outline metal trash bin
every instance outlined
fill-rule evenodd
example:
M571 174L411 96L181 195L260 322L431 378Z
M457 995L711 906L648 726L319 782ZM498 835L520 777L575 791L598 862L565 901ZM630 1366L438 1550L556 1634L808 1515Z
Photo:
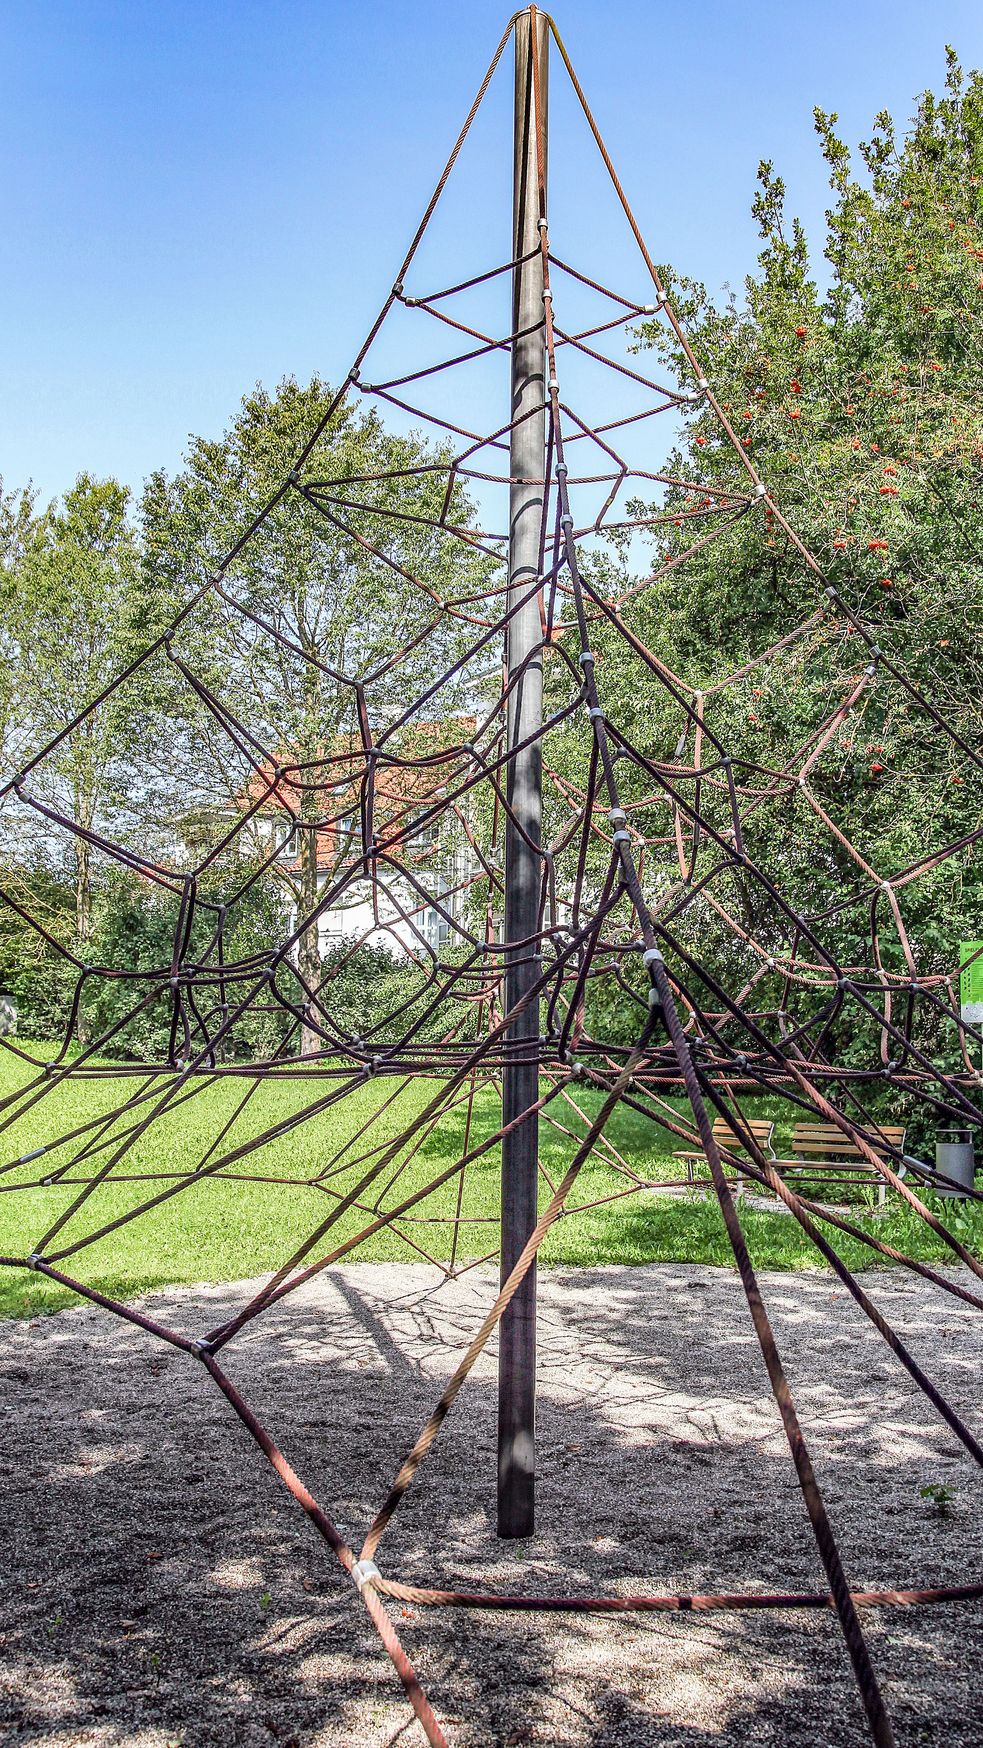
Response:
M937 1170L963 1187L958 1189L939 1184L935 1187L940 1196L965 1198L963 1191L974 1187L975 1168L974 1145L971 1132L963 1128L952 1128L938 1132L935 1148L935 1161Z

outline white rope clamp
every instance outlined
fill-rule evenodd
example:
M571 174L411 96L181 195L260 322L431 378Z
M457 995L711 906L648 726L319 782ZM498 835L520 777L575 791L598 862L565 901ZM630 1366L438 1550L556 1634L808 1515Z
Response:
M604 719L604 711L601 707L595 706L588 706L588 714L590 719Z
M366 1587L382 1577L381 1573L375 1562L369 1558L355 1563L351 1570L352 1577L360 1595Z
M657 947L647 948L643 953L642 958L643 964L647 965L663 962L663 957L660 951Z

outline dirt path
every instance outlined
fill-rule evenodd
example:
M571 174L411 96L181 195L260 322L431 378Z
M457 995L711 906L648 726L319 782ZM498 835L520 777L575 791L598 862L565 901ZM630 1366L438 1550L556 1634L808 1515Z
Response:
M86 1308L27 1325L0 1324L1 1740L50 1748L379 1748L423 1740L353 1592L199 1366L100 1311ZM383 1570L418 1582L562 1592L822 1588L810 1536L736 1279L711 1268L652 1266L541 1274L540 1529L526 1550L494 1540L494 1354L483 1359L379 1551ZM779 1743L842 1748L867 1741L835 1623L827 1615L635 1617L484 1615L395 1609L396 1624L455 1748L533 1743L595 1748ZM494 1290L491 1275L476 1271L438 1291L426 1266L359 1265L320 1279L249 1329L229 1351L228 1370L313 1490L356 1542ZM809 1441L854 1587L926 1586L983 1576L983 1502L978 1473L842 1290L826 1275L762 1277ZM866 1612L865 1623L901 1745L983 1742L983 1604ZM864 1277L874 1297L979 1433L980 1314L901 1272ZM244 1283L155 1294L145 1303L187 1333L199 1333L244 1298ZM920 1489L946 1488L941 1511Z

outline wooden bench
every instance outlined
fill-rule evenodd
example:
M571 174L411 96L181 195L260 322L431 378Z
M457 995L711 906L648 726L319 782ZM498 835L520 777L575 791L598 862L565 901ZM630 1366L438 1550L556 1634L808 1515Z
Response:
M775 1125L772 1120L760 1118L744 1118L742 1123L756 1145L770 1161L774 1160L772 1140ZM743 1142L727 1120L718 1116L713 1121L712 1134L719 1147L737 1155L748 1157ZM688 1182L695 1182L694 1167L697 1162L705 1160L704 1150L675 1150L674 1157L685 1162ZM741 1172L736 1173L737 1194L742 1194L744 1181Z
M794 1188L827 1185L836 1186L877 1184L878 1206L884 1206L886 1183L858 1145L842 1132L835 1124L807 1119L794 1124L790 1159L776 1160L776 1167ZM885 1125L878 1131L885 1144L903 1153L905 1134L904 1127ZM887 1162L900 1176L904 1175L904 1166L888 1155Z

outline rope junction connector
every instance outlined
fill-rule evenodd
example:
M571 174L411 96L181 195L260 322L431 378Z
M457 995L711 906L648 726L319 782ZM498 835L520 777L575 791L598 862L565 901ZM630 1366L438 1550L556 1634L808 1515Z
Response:
M114 1133L87 1139L87 1124L24 1155L24 1161L69 1145L73 1156L70 1164L51 1171L42 1180L66 1188L83 1184L83 1196L98 1185L108 1168L99 1164L103 1145L120 1161L137 1149L124 1168L127 1180L142 1186L126 1219L143 1213L162 1197L236 1161L236 1177L259 1186L278 1182L276 1166L262 1155L296 1124L306 1123L336 1097L355 1107L356 1127L329 1169L360 1178L338 1206L357 1204L366 1228L348 1241L357 1248L381 1225L402 1236L402 1214L411 1203L391 1199L392 1168L385 1167L389 1189L367 1202L363 1194L379 1163L370 1164L369 1178L361 1178L366 1161L412 1158L437 1119L457 1106L459 1093L445 1089L470 1085L471 1094L485 1079L513 1077L504 1108L516 1115L492 1117L503 1155L503 1203L512 1203L518 1261L503 1256L504 1284L373 1521L370 1539L363 1544L363 1558L349 1545L283 1457L251 1406L224 1374L223 1343L255 1318L254 1329L285 1293L294 1291L309 1276L315 1244L319 1248L333 1215L325 1220L319 1192L310 1213L301 1202L303 1226L287 1243L293 1253L269 1283L246 1300L232 1322L223 1322L210 1338L192 1338L91 1290L62 1271L75 1265L61 1260L100 1238L85 1220L86 1233L58 1248L51 1233L35 1242L52 1242L52 1255L17 1253L17 1263L103 1304L114 1316L133 1319L153 1339L174 1344L211 1374L209 1381L192 1372L189 1382L217 1386L263 1457L270 1461L292 1499L315 1518L341 1566L351 1576L431 1744L445 1740L382 1604L395 1595L470 1608L476 1600L509 1607L527 1603L538 1612L563 1598L511 1597L492 1591L480 1598L465 1592L418 1589L383 1577L373 1558L364 1557L364 1546L375 1546L498 1325L501 1381L499 1524L503 1535L524 1536L523 1517L533 1501L526 1484L535 1480L531 1405L525 1386L534 1379L531 1321L522 1309L535 1310L535 1259L552 1221L575 1213L589 1181L590 1157L602 1145L609 1114L634 1106L643 1111L684 1087L721 1190L719 1162L714 1159L715 1111L733 1142L730 1119L740 1120L741 1088L775 1091L785 1108L835 1118L849 1147L851 1135L863 1138L869 1121L866 1081L889 1094L893 1076L906 1103L915 1100L959 1115L956 1098L969 1110L961 1088L974 1083L983 1086L983 1070L973 1073L967 1026L960 1027L965 1067L949 1057L933 1063L930 1045L915 1053L919 1022L913 996L920 991L930 1005L930 1018L946 1011L958 1025L958 973L950 968L944 978L928 969L922 984L912 978L912 999L895 1003L890 996L902 990L901 973L889 973L880 1012L874 999L884 981L878 931L885 927L884 909L891 906L897 915L896 939L911 959L898 904L904 880L921 876L960 850L954 826L937 853L910 864L909 875L899 875L896 898L890 881L879 895L876 862L884 852L853 843L819 805L828 769L840 756L833 740L837 721L860 714L859 705L831 697L820 686L800 745L806 750L773 756L766 747L760 765L749 766L745 754L736 767L751 777L735 781L735 760L722 749L733 731L711 730L711 754L701 783L702 757L688 752L694 729L701 733L705 696L663 663L660 642L650 633L652 649L635 630L635 577L618 578L601 590L589 575L581 576L577 547L590 530L632 540L648 520L672 522L682 533L671 563L684 565L723 535L715 551L726 552L730 527L752 508L763 508L762 523L782 520L775 497L761 478L750 435L738 446L743 428L723 417L733 461L742 464L734 490L718 485L681 487L686 497L699 500L686 515L635 517L612 508L626 481L629 494L649 475L626 450L623 458L607 445L603 434L624 427L626 440L642 430L633 420L668 410L671 423L688 427L699 445L715 419L727 386L711 350L706 362L717 373L709 381L689 348L668 291L650 267L645 304L626 301L575 268L554 264L597 296L609 301L604 320L580 337L557 330L557 346L572 341L576 348L591 334L627 328L627 350L640 312L661 319L646 330L651 336L663 330L685 349L682 369L672 370L668 389L598 351L584 348L602 368L609 367L644 389L644 411L631 413L628 405L597 408L593 426L578 418L568 442L586 438L591 448L614 459L614 475L605 461L580 461L570 483L559 408L558 351L553 349L554 314L547 272L551 260L543 171L548 132L544 90L526 75L539 67L539 47L546 48L547 16L537 20L536 6L512 19L521 101L516 105L516 225L511 250L497 244L489 271L426 296L406 297L403 276L423 271L413 263L433 212L500 58L510 32L506 31L391 293L318 429L331 436L329 421L338 406L345 416L362 405L351 401L351 388L396 405L442 434L442 448L431 463L425 450L404 457L408 465L383 468L386 457L357 457L355 469L330 456L327 462L310 458L316 435L301 456L286 456L277 488L256 512L248 505L239 508L250 519L225 559L203 560L194 592L164 632L122 669L99 696L116 696L148 654L159 648L208 710L223 737L238 746L248 763L237 818L222 840L237 855L245 847L248 860L225 884L231 921L253 885L279 857L281 874L310 860L311 892L305 879L289 920L284 916L270 922L271 943L254 951L247 942L223 944L226 908L196 894L193 877L177 875L176 882L167 871L175 857L177 867L205 865L195 840L200 836L196 822L189 835L182 817L166 823L178 846L167 853L162 870L151 843L136 845L109 823L93 830L47 802L43 792L34 799L32 773L37 763L85 727L96 704L81 705L63 729L17 778L13 792L40 814L36 829L47 830L44 819L75 839L79 850L89 840L100 856L141 880L176 885L184 898L176 927L177 952L145 975L131 957L118 970L83 965L69 954L88 993L91 979L121 976L139 980L121 987L128 1007L79 1059L38 1064L36 1097L57 1092L63 1081L83 1082L108 1045L158 991L188 992L188 1013L176 1004L163 1048L155 1047L148 1063L139 1067L149 1075L144 1091L112 1091ZM225 585L251 543L276 534L276 505L296 503L289 495L294 489L333 527L351 561L381 566L409 584L416 606L387 628L386 648L369 670L363 651L344 648L332 656L332 638L318 640L325 648L295 644L287 625L269 622ZM272 1039L250 1045L248 1092L264 1083L275 1092L280 1071L333 1077L317 1084L330 1090L284 1116L247 1123L244 1137L221 1114L209 1119L208 1146L193 1156L205 1162L177 1174L157 1170L155 1155L141 1164L138 1150L147 1122L157 1123L163 1110L154 1081L159 1076L165 1100L176 1094L180 1101L226 1070L219 1055L230 1027L251 1010L259 1018L276 998L291 1038L300 1030L299 1052L293 1059ZM208 589L233 617L233 635L251 645L255 635L271 641L271 658L300 664L306 680L316 691L326 674L346 700L344 734L329 732L295 746L285 725L276 724L270 737L261 721L237 720L211 676L208 654L182 626L201 594L207 603ZM867 1653L854 1606L865 1594L851 1595L817 1484L803 1457L798 1478L830 1587L816 1596L759 1594L754 1571L741 1575L751 1586L735 1596L579 1597L571 1607L593 1609L665 1607L686 1610L745 1604L832 1606L837 1612L876 1742L891 1739L890 1723L886 1722L874 1676L864 1660ZM848 639L851 630L860 634L856 655L846 657L851 672L863 669L863 650L868 649L868 678L881 651L871 646L870 626L831 584L827 589L827 608L811 599L801 626L781 622L772 629L781 636L769 651L755 638L752 662L732 671L733 648L723 651L723 672L710 678L724 708L743 695L743 679L765 661L791 685L786 663L799 667L802 642L817 635L824 646ZM844 851L842 870L827 871L825 847L817 858L825 887L833 890L809 895L811 923L790 908L788 856L763 833L751 856L742 846L743 825L767 796L793 804L786 781L817 811L823 846L833 841ZM588 647L580 650L581 681L570 675L573 649L586 643L602 614L602 662L611 661L612 633L637 685L651 686L655 675L660 695L673 699L673 714L683 716L674 760L683 789L694 788L693 804L676 796L664 773L672 768L663 758L653 760L647 730L629 740L634 704L630 683L627 702L614 700L605 685L605 710L595 683L595 656ZM405 949L409 959L423 969L426 1009L422 1016L416 1000L386 1001L386 1034L367 1012L365 1037L344 1034L344 979L362 943L378 932ZM476 343L476 349L374 384L379 374L371 347L396 303L433 315ZM749 934L742 919L742 895L724 893L713 920L726 942L739 948L713 979L698 935L691 954L676 949L670 918L695 901L720 871L751 868L756 896L763 899L761 922ZM509 355L512 397L495 398L490 429L480 407L466 403L454 427L430 407L428 393L395 399L414 382L431 382L434 372L460 366L496 347L499 358ZM525 1185L536 1217L536 1123L555 1123L548 1101L565 1090L567 1101L584 1121L584 1137L560 1126L573 1140L572 1160L559 1186L550 1185L549 1213L538 1217L530 1234L526 1217ZM791 1390L773 1345L767 1311L755 1295L741 1223L727 1209L727 1191L722 1192L731 1248L794 1457L798 1435ZM501 340L454 319L446 299L467 295L473 286L505 284L496 275L507 273L516 281L512 330ZM979 1445L842 1264L844 1281L915 1380L972 1452L983 1460ZM840 914L843 895L851 907L855 883L845 856L860 860L864 852L873 894L865 892L867 918L861 916L847 947L819 940L820 919ZM460 1173L457 1211L437 1215L441 1226L453 1227L452 1263L438 1265L449 1281L469 1266L457 1230L476 1217L463 1199L465 1165L481 1148L470 1147L470 1114L462 1137L447 1137ZM603 1027L595 1043L583 1031L596 1000L584 992L619 988L629 999L635 1040L605 1041ZM835 1015L851 991L881 1039L881 1081L872 1054L873 1037L841 1068L852 1013L844 1014L845 1026L816 1010L836 979ZM461 475L508 484L512 503L507 520L494 517L490 528L480 505L473 516L455 505L455 486ZM325 968L319 968L313 992L295 949L310 931L316 939L334 912L349 910L340 939L344 943ZM730 1158L730 1182L747 1172L783 1195L815 1248L838 1265L837 1254L804 1215L794 1172L784 1187L770 1172ZM564 738L576 738L583 766L571 779L550 760L544 784L541 754L549 751L547 731L560 725ZM414 1097L410 1110L391 1119L392 1097L381 1096L400 1080L413 1079L418 1089L445 1088L425 1107ZM445 539L462 562L480 553L497 564L505 560L508 542L506 579L478 577L443 562ZM660 812L668 797L675 827L680 871L666 858L664 886L658 868L643 879L643 859L662 857L661 844L669 844ZM504 641L505 686L470 696L469 670L476 655L494 670L499 666L499 642ZM571 507L571 493L604 481L611 485L593 525L578 506L576 526ZM555 637L565 685L548 689L545 722L538 671ZM636 1188L670 1189L672 1184L644 1182L628 1159L609 1148L611 1169L628 1181L615 1193L629 1196ZM283 1184L295 1184L304 1198L328 1188L323 1171L303 1167ZM961 742L955 716L950 722L945 699L926 700L935 729ZM844 1230L855 1230L874 1251L918 1269L920 1264L861 1229L834 1219ZM948 1592L866 1592L866 1601L937 1600ZM59 944L49 932L40 896L37 915L8 898L41 939ZM421 540L428 551L439 537L444 598L425 559L415 557ZM761 1010L784 994L785 1005L772 1009L783 1025L774 1041L762 1031ZM771 1155L771 1142L757 1144L758 1125L741 1126L752 1160ZM879 678L880 691L892 677L907 685L893 646L883 657L886 675ZM444 1254L443 1244L426 1238L427 1224L415 1249L430 1265ZM617 192L619 181L574 78L574 86ZM410 1200L428 1196L448 1175L433 1159L424 1169L435 1174ZM259 867L253 869L249 822L268 840ZM730 796L731 824L722 824L719 773L722 768ZM721 1024L740 1026L749 1055L734 1055L732 1030L721 1036ZM980 1259L950 1233L954 1253L983 1273ZM442 649L442 639L451 630L467 628L466 646ZM861 1123L859 1129L837 1110L839 1085ZM361 1081L376 1075L388 1079L378 1098L367 1097ZM911 1189L890 1174L911 1212L922 1206ZM591 1097L582 1111L568 1086L586 1081ZM353 908L369 910L369 929L350 929ZM761 941L775 943L767 961L768 977L755 989L761 974ZM509 853L502 901L503 858L497 841L508 827ZM422 531L409 551L399 533L404 522ZM200 788L222 763L219 749L197 779ZM467 459L486 448L488 473L467 467ZM841 972L836 953L848 951L855 982ZM396 498L396 480L405 478L407 494L424 494L418 501ZM437 616L438 645L435 653L426 652L433 630L424 620ZM857 700L874 689L852 679L847 687ZM814 566L818 592L823 572L800 541L801 557ZM951 1283L953 1292L982 1307L981 1297ZM81 999L66 1017L66 1051ZM595 850L598 862L607 864L603 890L595 878ZM462 1032L454 1010L478 1015ZM661 930L674 961L665 960L656 943ZM367 1118L356 1110L361 1092L362 1102L377 1107ZM603 829L618 854L604 858ZM279 988L290 972L300 994ZM552 837L557 806L563 811L549 849L541 836ZM290 763L273 765L278 741ZM338 472L344 477L316 484L322 471ZM888 1153L900 1162L906 1157L899 1146L888 1144ZM570 926L550 925L558 911L568 916ZM605 1193L584 1204L582 1210L613 1199ZM197 948L199 937L217 942L215 951ZM834 1166L833 1194L839 1199L840 1166ZM634 1086L645 1105L623 1097ZM963 1586L962 1591L983 1594L983 1583ZM581 1187L573 1191L576 1174L587 1166ZM540 1059L549 1085L540 1093ZM588 733L576 711L584 707L588 714ZM635 972L632 954L641 956L644 972ZM563 387L568 399L575 384L565 375ZM483 878L491 890L477 906ZM387 361L385 369L403 371L403 363ZM140 1116L141 1101L152 1100L146 1117ZM869 900L884 897L880 914ZM482 744L461 741L463 730ZM162 1191L160 1177L177 1180ZM934 1284L948 1286L944 1275L934 1276ZM416 836L422 818L426 843ZM483 253L473 268L489 266ZM242 1064L228 1063L229 1073L238 1073ZM142 775L136 755L127 761ZM887 548L887 541L872 541L870 547ZM625 808L612 799L625 792ZM522 682L528 669L537 684ZM340 973L342 999L335 1007ZM860 1147L852 1152L864 1167ZM690 593L684 568L682 589ZM607 523L608 510L620 520ZM591 668L591 685L587 687L587 668Z
M355 1563L351 1570L352 1577L360 1595L369 1584L381 1579L382 1575L376 1563L369 1558Z

